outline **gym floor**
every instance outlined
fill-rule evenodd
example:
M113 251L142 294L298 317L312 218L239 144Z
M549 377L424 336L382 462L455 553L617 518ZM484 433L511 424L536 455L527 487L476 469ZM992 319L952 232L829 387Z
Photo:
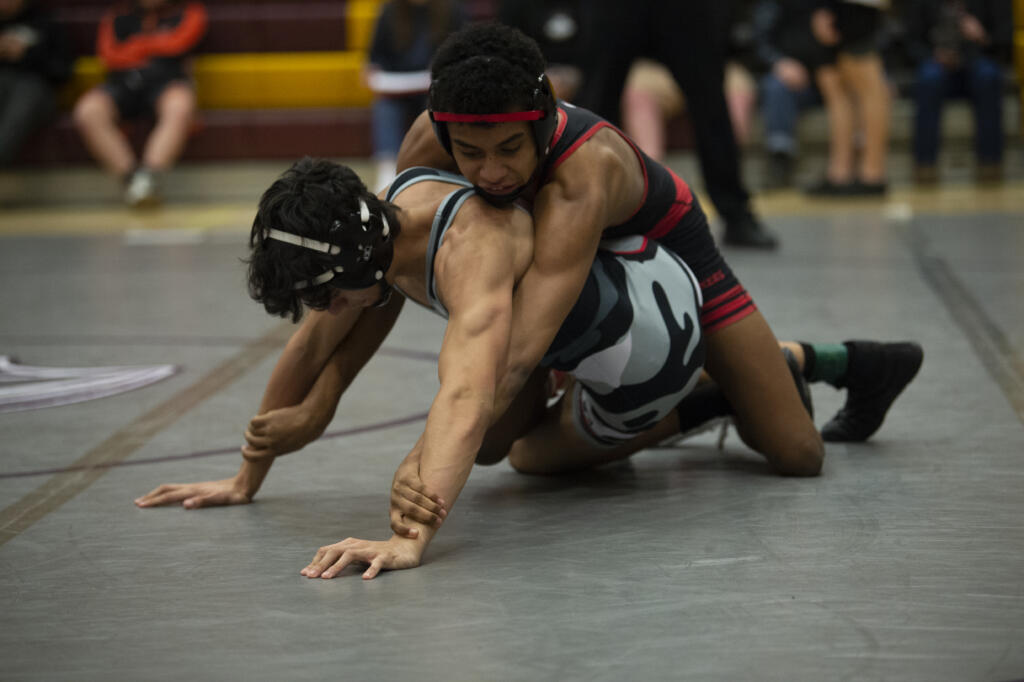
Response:
M1018 176L990 189L957 180L927 191L896 184L885 201L812 202L791 191L758 198L759 209L783 242L778 253L724 252L781 339L915 339L925 347L925 365L868 444L829 444L821 478L779 478L730 431L720 446L718 432L641 453L628 462L567 478L518 476L506 463L476 470L421 567L363 582L352 568L335 581L311 580L298 575L319 546L343 539L387 537L387 495L394 468L418 436L435 389L442 321L409 305L392 335L343 400L325 438L278 462L252 505L208 510L137 509L131 500L162 483L222 479L236 472L241 435L291 327L247 299L242 261L257 196L287 164L181 167L164 209L143 214L119 207L109 181L91 169L4 175L0 186L0 354L17 360L0 379L0 490L0 679L7 680L712 680L1011 680L1024 678L1024 185ZM172 375L129 392L116 392L129 369L96 374L98 367L164 367ZM91 400L15 412L47 385ZM819 426L841 406L845 394L820 384L813 389Z

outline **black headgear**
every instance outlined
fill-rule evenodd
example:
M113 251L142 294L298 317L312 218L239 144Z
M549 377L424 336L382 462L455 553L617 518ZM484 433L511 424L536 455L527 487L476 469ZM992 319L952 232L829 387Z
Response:
M295 283L292 288L298 290L324 284L340 289L365 289L379 283L383 286L382 297L377 305L384 305L390 297L390 286L384 277L393 259L393 244L390 227L383 210L377 216L372 215L365 201L359 198L359 229L347 227L341 219L334 220L328 234L330 242L325 242L271 228L264 230L264 238L280 241L326 254L333 263L331 267L319 275ZM373 221L379 223L379 228L374 228Z
M435 134L447 154L452 155L452 145L447 122L496 123L515 121L529 121L539 160L543 161L549 150L549 146L557 125L557 106L552 86L546 74L542 73L537 78L537 82L532 94L532 102L529 110L516 112L484 114L464 114L453 112L438 112L433 109L433 83L431 89L429 114Z

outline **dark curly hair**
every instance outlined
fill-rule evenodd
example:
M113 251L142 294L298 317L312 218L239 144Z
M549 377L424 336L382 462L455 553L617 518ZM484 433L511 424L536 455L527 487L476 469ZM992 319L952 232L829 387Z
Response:
M324 310L329 306L334 289L329 282L299 290L294 288L295 283L315 277L333 267L336 262L330 255L265 237L266 230L272 228L304 237L339 245L344 250L353 243L351 235L364 230L359 217L359 199L364 200L373 216L384 214L389 224L392 239L398 236L400 228L394 205L376 198L351 168L326 160L306 157L297 162L269 187L262 195L249 239L250 257L246 262L248 266L248 290L251 297L262 304L268 313L297 321L301 318L304 305L316 310ZM340 220L340 228L333 225Z
M435 54L431 68L430 108L435 111L482 114L528 109L534 105L534 94L539 76L545 72L546 64L538 45L519 30L499 23L487 23L472 25L449 36Z

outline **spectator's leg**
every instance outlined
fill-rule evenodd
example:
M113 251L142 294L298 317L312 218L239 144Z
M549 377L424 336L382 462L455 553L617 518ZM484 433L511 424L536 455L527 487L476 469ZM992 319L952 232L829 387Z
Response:
M169 84L158 96L155 103L156 125L147 140L143 156L143 165L155 171L168 170L179 158L189 134L196 107L196 98L193 88L188 83L177 81Z
M622 116L624 132L650 157L659 161L664 159L666 151L666 116L657 93L639 83L628 79L622 96Z
M724 93L724 35L717 35L720 20L710 0L695 2L667 3L666 20L654 28L659 31L659 57L669 68L687 99L687 109L692 119L703 178L712 202L727 224L740 221L750 214L749 195L741 179L738 149ZM687 45L687 49L680 49L680 43Z
M1004 144L1003 133L1003 110L1002 106L1003 74L1001 66L994 61L983 57L979 57L967 66L967 90L972 103L975 121L975 147L979 168L986 166L998 167L1002 165Z
M935 60L926 60L918 66L914 88L915 98L915 121L913 143L914 160L924 178L930 180L932 172L924 169L936 167L940 145L941 119L948 78L945 68Z
M737 63L731 62L726 64L725 77L725 95L735 138L739 146L745 146L749 143L757 97L756 92L756 83L753 77L744 67Z
M791 90L777 77L770 73L762 78L760 84L760 108L764 129L765 147L768 157L768 165L764 183L765 188L774 189L791 186L796 154L796 133L800 104L800 94Z
M52 88L46 80L33 74L21 74L10 70L0 72L0 166L5 166L12 162L24 143L33 131L48 120L54 110L55 98Z
M876 53L860 54L843 54L839 56L838 65L842 79L851 87L855 96L856 110L864 132L864 146L859 165L858 174L860 181L869 185L877 185L885 182L887 174L887 156L889 140L890 108L890 94L880 57Z
M385 187L394 179L396 159L406 127L406 111L401 98L375 97L372 106L372 132L373 154L376 167L375 187L379 189Z
M819 67L816 73L816 80L825 104L829 126L829 154L826 179L834 185L847 185L853 181L854 151L854 113L853 102L843 83L837 68L831 65Z
M128 140L118 127L120 116L115 103L110 94L101 88L95 88L82 95L73 109L73 121L76 128L82 136L86 146L97 161L109 172L119 177L126 177L132 170L137 162Z
M792 91L775 76L769 73L762 78L760 83L761 99L760 108L764 127L766 151L773 154L778 153L793 157L796 151L796 130L799 112L798 95Z

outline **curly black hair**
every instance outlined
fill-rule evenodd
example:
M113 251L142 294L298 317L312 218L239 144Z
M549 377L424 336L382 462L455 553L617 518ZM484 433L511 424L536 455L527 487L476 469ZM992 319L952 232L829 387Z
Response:
M334 289L327 283L296 290L293 285L323 273L336 264L330 255L266 237L266 230L272 228L304 237L339 245L344 249L350 245L346 235L364 230L359 215L359 198L364 201L373 216L384 214L389 224L392 239L398 235L400 228L394 205L376 198L351 168L326 160L306 157L297 162L269 187L261 197L250 235L250 258L245 261L248 266L248 290L251 297L262 304L268 313L297 321L301 318L304 305L316 310L324 310L329 306ZM340 228L333 225L340 220Z
M435 54L431 68L430 108L435 111L475 114L485 114L528 109L534 106L534 94L537 88L538 77L545 72L546 64L538 44L518 30L498 22L472 25L449 36Z

